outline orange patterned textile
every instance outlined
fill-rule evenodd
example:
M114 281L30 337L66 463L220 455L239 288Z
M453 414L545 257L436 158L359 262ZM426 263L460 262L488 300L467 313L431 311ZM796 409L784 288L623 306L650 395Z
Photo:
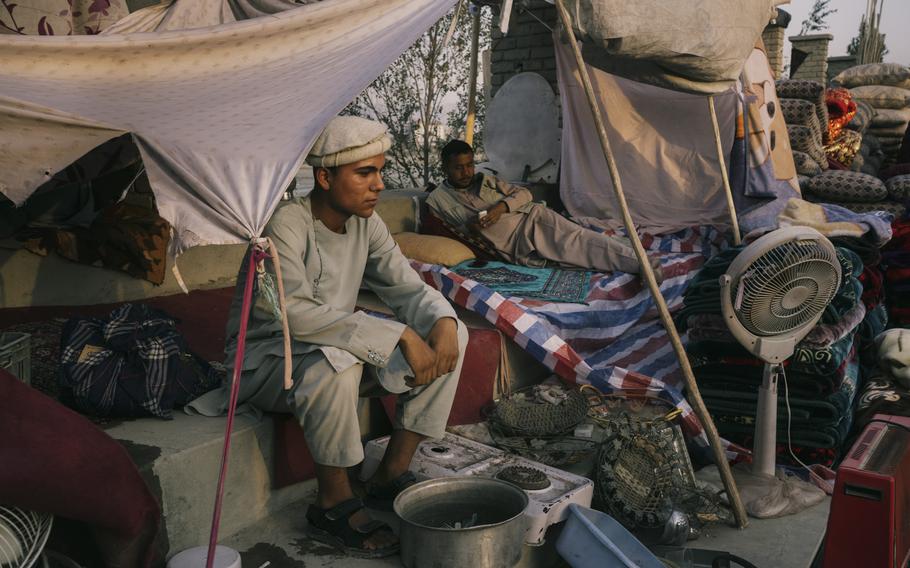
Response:
M845 124L850 122L857 112L857 106L850 92L844 88L839 87L826 89L825 100L828 111L828 140L836 141Z

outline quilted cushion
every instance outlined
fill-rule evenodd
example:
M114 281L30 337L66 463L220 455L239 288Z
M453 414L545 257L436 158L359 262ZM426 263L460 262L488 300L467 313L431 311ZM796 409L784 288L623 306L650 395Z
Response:
M792 153L797 173L803 176L814 176L822 173L822 170L818 163L806 153L799 151L793 151Z
M910 175L905 174L892 177L885 182L886 188L889 195L892 199L900 201L910 199Z
M861 172L863 167L865 163L865 158L862 154L857 154L854 158L852 164L851 162L850 168L852 171Z
M871 123L871 127L877 128L880 127L886 127L901 126L905 128L910 120L910 108L894 109L879 108Z
M816 134L808 127L796 125L788 125L787 128L789 135L792 149L798 151L806 153L821 166L825 169L823 164L827 164L827 159L825 155L824 150Z
M864 85L849 90L855 99L863 101L869 104L876 109L900 109L906 107L910 102L910 90L899 87L883 85Z
M809 185L809 192L818 197L837 202L876 202L884 200L887 196L887 191L882 181L873 176L861 173L849 171L827 171L812 178Z
M833 82L849 88L865 85L889 85L910 88L910 69L903 65L895 63L872 63L848 68L833 78Z
M408 258L422 262L450 267L467 260L474 259L475 255L467 246L455 240L441 236L429 235L423 235L411 232L394 233L393 238L400 248L402 253Z
M822 129L819 123L815 105L806 100L798 99L781 99L781 108L787 125L805 126L811 129L819 144L821 144L822 138Z
M825 87L820 83L808 80L781 80L776 83L778 98L790 98L806 100L814 105L818 119L819 125L828 125L828 116L827 107L825 99Z

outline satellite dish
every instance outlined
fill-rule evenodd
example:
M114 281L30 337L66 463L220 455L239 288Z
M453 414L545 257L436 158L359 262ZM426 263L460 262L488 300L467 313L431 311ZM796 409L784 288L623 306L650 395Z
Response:
M559 102L548 82L539 74L526 72L514 76L501 87L491 102L486 112L484 135L484 148L488 158L487 168L498 172L498 177L508 181L537 181L556 182L561 148L559 121Z

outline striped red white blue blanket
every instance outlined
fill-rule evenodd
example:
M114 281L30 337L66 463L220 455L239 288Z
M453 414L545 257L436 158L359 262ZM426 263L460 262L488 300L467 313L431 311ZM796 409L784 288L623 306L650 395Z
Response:
M551 303L514 297L507 298L472 280L467 279L442 266L411 262L413 266L426 282L446 295L451 301L484 317L523 349L566 381L578 384L591 384L605 393L629 392L662 399L682 410L681 423L686 433L700 445L708 446L703 428L682 393L683 381L678 362L659 318L653 297L637 276L622 273L594 275L591 289L584 304L566 303ZM670 235L641 235L642 243L650 255L659 257L665 278L660 288L672 314L681 307L683 293L690 281L709 257L725 246L722 234L712 227L695 227Z

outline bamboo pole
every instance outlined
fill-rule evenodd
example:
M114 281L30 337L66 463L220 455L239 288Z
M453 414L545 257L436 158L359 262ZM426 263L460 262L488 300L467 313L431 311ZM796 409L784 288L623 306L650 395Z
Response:
M564 28L569 35L574 56L593 117L614 188L614 192L621 210L625 227L642 271L642 275L656 303L662 323L667 332L683 372L688 393L688 398L704 428L731 505L736 522L740 528L748 527L748 518L715 426L704 404L697 386L692 369L656 280L645 251L638 236L625 199L617 167L611 149L604 123L582 55L573 34L573 28L570 16L564 5L564 0L555 0L558 12Z
M716 147L726 199L730 217L734 243L737 246L741 244L741 239L737 216L731 188L729 182L727 168L723 152L713 95L709 95L708 100ZM744 120L749 120L748 113L744 112Z
M473 142L476 113L477 77L479 50L480 7L475 5L472 21L471 52L470 58L469 85L468 106L465 133L465 142L473 147Z

